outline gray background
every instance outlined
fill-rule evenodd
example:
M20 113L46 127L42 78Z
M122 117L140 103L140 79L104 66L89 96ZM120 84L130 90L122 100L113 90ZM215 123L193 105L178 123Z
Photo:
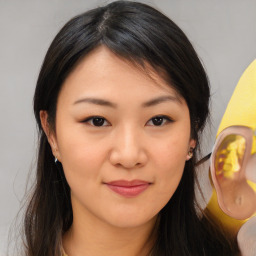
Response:
M0 0L0 107L1 111L0 144L0 256L5 255L8 230L20 207L20 201L22 200L29 171L34 169L37 134L32 109L32 97L38 73L44 56L51 41L60 28L73 16L91 8L102 4L107 1L63 0L5 0ZM208 126L204 142L204 153L210 152L217 129L227 103L238 80L244 70L256 57L256 0L221 0L217 1L205 0L156 0L154 1L143 1L161 10L177 23L185 32L196 49L203 62L209 76L212 88L212 124ZM18 232L14 227L14 233Z

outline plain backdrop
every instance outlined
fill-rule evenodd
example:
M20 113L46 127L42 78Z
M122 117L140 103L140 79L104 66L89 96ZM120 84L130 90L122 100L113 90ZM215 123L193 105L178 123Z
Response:
M104 4L107 1L91 0L87 1L83 0L0 0L0 125L0 256L5 255L5 250L7 246L7 236L9 228L15 217L20 207L20 201L22 200L29 171L33 173L36 151L37 133L32 108L32 102L35 85L42 61L49 45L55 35L64 24L72 17L91 8ZM212 114L212 124L207 127L207 132L204 137L204 153L208 153L212 148L216 132L223 113L239 78L245 69L256 57L256 0L222 0L217 1L207 0L152 0L143 2L150 4L162 11L183 29L196 49L207 71L211 85L212 100L211 104Z

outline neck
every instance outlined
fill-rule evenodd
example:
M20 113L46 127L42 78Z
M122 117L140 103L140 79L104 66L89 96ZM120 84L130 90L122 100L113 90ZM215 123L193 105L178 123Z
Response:
M68 232L66 232L63 238L63 247L68 256L99 256L103 255L108 256L148 256L149 252L153 245L155 237L154 227L155 227L157 218L155 218L146 223L142 224L141 226L121 228L110 225L92 216L84 218L80 218L76 214L73 217L73 223Z

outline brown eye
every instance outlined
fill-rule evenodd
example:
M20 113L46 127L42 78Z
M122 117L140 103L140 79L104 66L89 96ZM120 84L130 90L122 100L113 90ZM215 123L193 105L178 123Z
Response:
M105 120L102 118L93 118L92 121L93 125L96 126L102 126L104 124Z
M166 116L156 116L152 118L151 118L148 123L150 124L148 125L157 126L163 126L163 125L168 123L173 122L173 120Z
M107 126L109 125L106 119L102 117L98 116L93 116L95 117L90 117L83 121L83 123L88 123L89 125L98 127Z
M152 123L156 126L158 126L162 125L162 124L164 120L164 118L162 117L156 117L152 119Z

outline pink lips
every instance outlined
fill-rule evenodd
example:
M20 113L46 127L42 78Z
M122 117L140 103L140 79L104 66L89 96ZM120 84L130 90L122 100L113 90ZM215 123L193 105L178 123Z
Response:
M151 183L147 182L148 181L136 180L129 181L123 180L116 180L118 181L114 181L106 183L105 183L111 190L125 197L134 197L138 195L147 189Z

